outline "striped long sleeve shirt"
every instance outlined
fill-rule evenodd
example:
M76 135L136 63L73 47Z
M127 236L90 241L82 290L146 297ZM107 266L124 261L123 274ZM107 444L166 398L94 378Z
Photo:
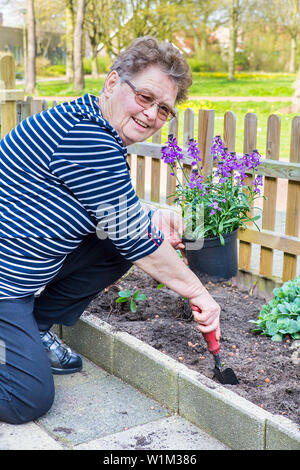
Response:
M97 232L99 238L108 236L123 257L133 262L155 251L163 241L163 234L151 223L151 219L144 212L132 185L126 162L127 152L116 130L103 118L95 96L88 94L80 98L57 106L25 119L0 142L0 299L24 297L35 292L49 282L59 271L67 255L75 249L86 235Z

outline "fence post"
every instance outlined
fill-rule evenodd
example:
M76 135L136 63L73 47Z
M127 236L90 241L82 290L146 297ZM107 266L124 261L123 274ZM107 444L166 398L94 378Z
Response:
M214 118L215 114L214 110L199 110L198 131L198 140L200 152L203 164L203 174L207 175L211 173L213 168L213 159L210 153L210 148L211 148L214 135Z
M251 153L256 147L257 125L257 117L254 113L249 113L245 116L244 127L244 153ZM251 265L251 243L240 240L239 247L239 268L243 270L250 271ZM245 184L247 185L251 184L251 178L247 177L245 180ZM251 226L251 223L247 223L247 225Z
M7 54L0 57L0 68L1 90L1 138L7 135L16 125L16 104L17 100L23 99L25 93L21 90L15 90L15 65L14 58L10 55Z
M286 212L286 234L297 237L299 228L300 216L300 181L288 181L287 209ZM293 162L300 163L300 117L296 116L292 122L291 142L290 151L290 161ZM297 256L292 254L284 253L283 273L282 278L283 282L292 279L296 276L297 260Z
M277 178L265 176L264 181L264 196L267 198L263 200L262 223L262 228L272 231L275 231L276 208L277 190ZM271 115L268 119L266 152L266 158L275 160L279 160L280 146L280 135L281 121L279 115ZM260 259L260 274L268 277L272 277L273 265L273 249L261 246Z

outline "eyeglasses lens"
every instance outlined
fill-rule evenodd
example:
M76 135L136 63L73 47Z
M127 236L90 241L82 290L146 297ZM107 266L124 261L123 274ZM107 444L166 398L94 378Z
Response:
M137 93L135 96L138 104L146 109L148 109L155 103L155 99L150 95L142 94ZM167 120L169 117L173 117L170 114L170 110L165 106L160 106L159 104L158 109L158 114L159 118L163 120Z

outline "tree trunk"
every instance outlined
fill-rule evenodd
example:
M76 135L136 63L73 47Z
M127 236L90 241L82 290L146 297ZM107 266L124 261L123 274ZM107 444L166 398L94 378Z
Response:
M97 44L93 44L92 47L92 55L91 64L92 68L91 75L92 78L98 78L99 73L98 75L97 57L98 53L97 52Z
M83 29L85 9L85 0L78 0L77 9L76 21L74 35L74 89L78 91L84 89L84 81L83 58Z
M35 23L34 4L34 0L27 0L27 60L26 67L25 88L25 92L30 94L34 93L36 84L36 42Z
M193 34L193 41L195 56L198 57L200 56L200 53L201 49L199 43L199 38L196 32L191 33Z
M228 59L228 80L235 80L235 56L237 41L237 36L238 24L237 20L238 16L238 2L235 0L231 0L230 14L229 33Z
M27 35L27 26L26 22L24 22L23 31L23 55L24 73L24 77L26 81L27 73Z
M66 19L66 82L72 82L74 78L74 65L73 56L74 46L73 48L74 42L74 9L73 0L66 0L66 7L65 11Z
M292 37L291 40L291 52L289 68L289 72L294 73L296 72L296 56L297 44L296 37Z

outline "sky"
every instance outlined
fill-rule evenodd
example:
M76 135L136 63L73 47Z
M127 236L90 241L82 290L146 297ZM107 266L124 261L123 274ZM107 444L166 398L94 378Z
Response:
M3 26L23 26L24 18L24 14L23 16L20 12L23 8L23 12L26 8L26 0L0 0L0 10L3 14Z

